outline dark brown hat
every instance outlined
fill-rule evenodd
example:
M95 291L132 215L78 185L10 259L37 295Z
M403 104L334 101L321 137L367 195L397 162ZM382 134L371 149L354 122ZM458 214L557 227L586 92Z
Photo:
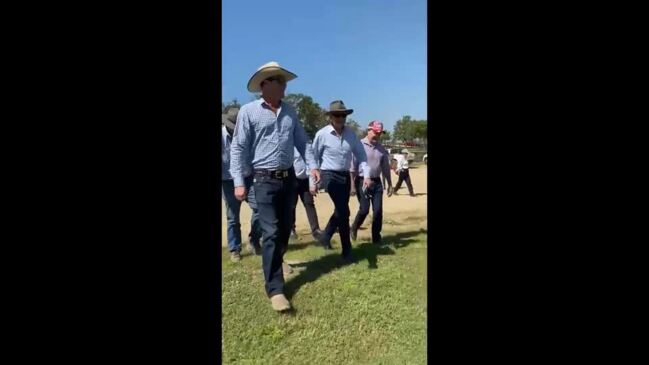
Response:
M353 109L347 109L344 104L342 100L336 100L330 103L330 110L325 113L328 114L344 114L348 115L353 113Z

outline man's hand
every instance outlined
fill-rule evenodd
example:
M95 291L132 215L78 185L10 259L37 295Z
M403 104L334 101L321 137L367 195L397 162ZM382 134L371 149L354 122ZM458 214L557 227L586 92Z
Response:
M387 195L389 198L392 194L393 196L393 188L390 184L387 189Z
M363 187L365 188L369 188L372 184L372 180L369 178L365 178L363 181Z
M316 169L312 169L311 172L311 173L314 178L315 185L316 183L317 185L320 181L320 170Z
M310 187L310 192L312 196L316 196L318 193L317 187L313 186L315 187Z
M356 183L352 182L350 190L350 196L352 196L356 195L356 191L355 184Z
M246 190L245 186L241 186L239 187L235 187L235 191L234 192L236 200L243 201L246 196Z

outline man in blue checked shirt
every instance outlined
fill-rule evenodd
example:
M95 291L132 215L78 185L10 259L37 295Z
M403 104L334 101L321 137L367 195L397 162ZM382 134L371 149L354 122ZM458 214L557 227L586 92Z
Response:
M241 259L241 244L240 213L241 201L235 198L234 191L234 183L229 171L230 159L230 147L239 108L228 108L222 116L222 197L225 202L227 218L227 232L228 246L230 253L230 257L233 262L239 262ZM251 230L249 236L248 251L253 254L261 254L260 240L261 236L261 228L259 224L257 207L253 189L251 185L253 179L249 171L245 175L244 182L246 186L250 187L246 199L252 211L251 224Z
M277 311L283 311L292 308L284 294L283 257L287 247L292 226L292 214L295 201L295 172L293 167L294 147L305 157L315 183L319 182L320 174L311 152L307 152L307 135L298 118L296 111L288 104L282 102L287 82L298 77L275 62L269 62L258 69L249 80L247 88L251 92L261 92L261 99L254 101L242 106L239 112L231 148L231 159L230 172L234 180L235 197L242 201L247 194L244 179L246 169L253 171L253 183L263 237L262 244L262 263L265 281L265 288L273 309Z
M316 162L321 168L322 179L321 186L326 189L334 204L335 209L320 239L320 244L327 249L331 249L330 241L337 229L341 240L343 260L348 263L355 262L351 250L349 217L350 217L349 203L351 184L350 173L352 153L365 177L361 185L362 190L368 188L372 183L370 176L370 169L366 162L367 161L365 151L353 130L344 127L346 116L352 113L354 109L347 109L342 100L336 100L331 103L328 113L331 124L324 127L317 132L313 142L313 151ZM317 189L312 189L312 194L317 193Z

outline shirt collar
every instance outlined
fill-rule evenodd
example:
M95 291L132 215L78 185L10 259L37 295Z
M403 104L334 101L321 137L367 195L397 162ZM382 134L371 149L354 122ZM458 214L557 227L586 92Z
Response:
M329 124L325 127L327 132L331 134L335 134L335 130L333 126L330 124ZM347 132L345 131L349 128L346 128L344 125L342 131L341 135L343 135Z
M265 105L269 107L270 105L266 103L266 101L262 98L264 97L260 97L257 101L259 105ZM278 108L282 108L283 106L283 102L284 101L280 100Z
M370 142L367 136L362 139L361 138L361 142L373 148L377 148L379 146L380 142L379 142L375 145Z

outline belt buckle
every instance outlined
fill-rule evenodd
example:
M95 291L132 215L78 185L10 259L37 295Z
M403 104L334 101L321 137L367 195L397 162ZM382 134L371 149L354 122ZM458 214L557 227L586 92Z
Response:
M273 172L273 177L280 179L284 178L288 175L286 171L277 170Z

